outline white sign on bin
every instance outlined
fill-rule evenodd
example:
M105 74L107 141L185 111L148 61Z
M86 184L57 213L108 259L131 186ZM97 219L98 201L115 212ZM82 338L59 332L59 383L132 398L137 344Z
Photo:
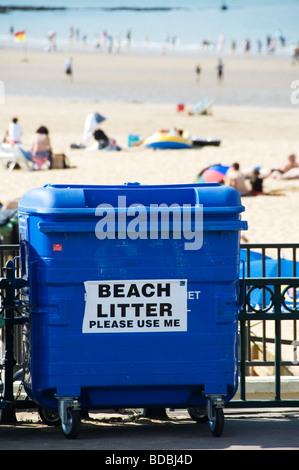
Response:
M187 280L172 280L152 280L88 281L84 282L85 290L85 310L82 329L83 333L101 333L172 332L187 331Z

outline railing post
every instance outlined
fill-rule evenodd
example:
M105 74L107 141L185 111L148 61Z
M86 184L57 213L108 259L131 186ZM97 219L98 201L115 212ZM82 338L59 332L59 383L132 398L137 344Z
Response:
M14 282L13 284L14 272L13 263L10 259L6 264L5 271L6 276L5 289L5 296L3 299L3 306L5 314L4 339L5 348L4 363L5 378L4 381L4 401L9 404L7 407L2 409L1 424L12 424L16 422L13 388L13 381L14 367L16 363L14 356Z
M274 286L274 312L276 317L275 322L275 400L281 400L281 340L281 286L282 285L278 284Z
M240 400L245 401L246 399L246 338L245 340L246 334L246 320L240 320L240 372L239 377L240 375L240 385L239 383L240 390L239 394L240 396Z

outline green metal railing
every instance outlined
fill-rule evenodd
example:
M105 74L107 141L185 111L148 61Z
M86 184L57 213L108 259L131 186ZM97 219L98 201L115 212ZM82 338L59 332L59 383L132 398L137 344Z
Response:
M14 375L17 369L15 368L21 368L22 364L17 364L16 357L22 362L22 341L20 332L22 327L16 313L16 292L14 278L17 270L13 259L19 255L19 245L0 245L1 276L0 281L0 318L4 323L4 328L1 323L0 337L1 345L0 354L1 359L0 380L0 394L1 424L16 423L15 409L17 400L14 394ZM4 379L1 378L4 374Z
M295 360L295 354L297 346L299 351L298 321L299 317L299 287L298 256L299 244L242 244L241 248L245 254L245 266L244 277L240 279L240 295L241 307L239 313L239 398L230 402L227 406L231 408L270 407L299 407L299 399L283 399L281 391L281 378L285 373L297 375L299 380L299 361ZM18 263L11 261L8 269L7 260L17 259L19 254L19 245L0 245L0 312L2 316L5 308L6 328L0 329L5 346L2 356L2 368L7 367L6 380L11 380L12 374L22 366L22 338L20 330L22 326L18 324L18 316L17 307L11 308L14 301L16 301L18 282L12 287L12 269L16 278L19 278ZM252 400L247 398L247 381L253 371L260 367L270 368L274 378L273 400ZM12 401L12 384L6 384L4 396L8 401ZM267 270L268 256L276 260L275 267L270 276ZM259 264L261 276L253 277L254 273L252 266ZM288 259L288 276L284 276L284 259ZM288 335L284 335L282 325L289 321ZM256 347L261 357L253 357L252 351ZM260 292L260 299L257 305L254 300L257 292ZM288 349L288 354L282 353L282 347ZM259 334L255 332L256 324L259 328ZM12 349L12 335L14 340Z
M239 399L233 400L227 406L237 408L256 407L299 407L299 400L282 398L281 387L281 376L296 374L299 382L299 362L296 358L296 350L299 345L298 338L299 303L299 277L297 255L299 244L245 244L240 246L246 253L245 278L240 280L240 293L242 300L242 305L239 314ZM274 381L273 398L264 400L247 398L247 380L253 369L265 367L273 371ZM261 277L252 277L253 257L257 252L261 257L254 256L255 267L258 262ZM253 346L257 346L260 353L260 358L252 357ZM272 268L269 277L267 262L269 256L273 257ZM260 295L259 304L255 305L253 298L258 291ZM259 324L260 335L253 334L253 332L255 324ZM282 325L287 323L289 328L284 328L288 333L283 333ZM286 263L288 268L286 277L284 272ZM271 325L271 332L269 335L269 325ZM285 354L281 353L284 346Z

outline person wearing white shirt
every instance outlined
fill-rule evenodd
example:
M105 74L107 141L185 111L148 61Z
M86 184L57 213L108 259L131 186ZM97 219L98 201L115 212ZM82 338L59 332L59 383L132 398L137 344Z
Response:
M7 136L6 141L11 144L19 143L21 142L22 132L21 126L18 124L18 120L17 118L13 118L11 123L10 124L7 132Z

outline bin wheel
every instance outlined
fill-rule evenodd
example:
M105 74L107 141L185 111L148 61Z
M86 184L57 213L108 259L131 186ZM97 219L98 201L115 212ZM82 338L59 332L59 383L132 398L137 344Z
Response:
M188 413L191 418L192 419L198 423L207 423L208 421L208 416L206 410L206 408L188 408Z
M67 412L67 417L66 421L61 423L62 429L63 432L66 438L70 439L74 439L77 437L80 430L81 422L81 414L79 410L75 410L71 409L68 408L66 414Z
M60 425L61 421L58 412L53 410L49 410L42 407L39 407L38 410L40 417L43 423L50 426L56 426Z
M220 437L222 434L224 426L224 416L223 409L212 405L211 410L211 416L209 420L209 426L213 436L216 437Z

